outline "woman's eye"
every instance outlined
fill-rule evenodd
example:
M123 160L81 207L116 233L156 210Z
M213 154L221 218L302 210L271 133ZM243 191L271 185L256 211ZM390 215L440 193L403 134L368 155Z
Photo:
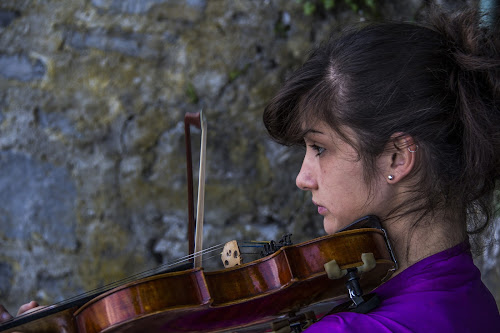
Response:
M317 152L316 156L318 156L322 154L325 150L325 148L318 146L314 144L309 146L313 149L313 150Z

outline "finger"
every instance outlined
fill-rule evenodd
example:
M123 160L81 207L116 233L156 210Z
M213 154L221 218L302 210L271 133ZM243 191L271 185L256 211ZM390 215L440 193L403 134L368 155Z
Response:
M7 321L13 318L5 308L3 305L0 305L0 323Z
M20 307L18 312L17 315L23 314L24 313L39 306L37 302L33 301L30 302L25 304Z

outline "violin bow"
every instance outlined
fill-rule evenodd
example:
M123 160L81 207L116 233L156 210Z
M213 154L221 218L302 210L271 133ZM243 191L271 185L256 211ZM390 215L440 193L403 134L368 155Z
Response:
M194 267L201 267L201 258L197 254L201 253L202 248L203 232L204 195L205 180L206 148L206 133L207 123L202 109L199 113L186 113L184 121L185 125L186 162L187 166L188 205L188 228L189 256L194 255ZM195 222L194 213L193 184L192 157L191 148L190 127L192 125L201 130L200 166L199 170L197 216Z
M203 111L200 111L201 133L200 163L199 170L198 193L197 212L196 227L195 240L195 244L194 253L199 255L195 255L194 262L194 268L200 268L202 260L203 236L204 209L205 185L205 171L206 159L207 123Z

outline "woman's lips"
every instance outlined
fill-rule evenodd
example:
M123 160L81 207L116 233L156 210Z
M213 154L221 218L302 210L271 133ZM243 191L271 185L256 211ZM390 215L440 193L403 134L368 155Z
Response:
M313 201L313 204L317 206L318 212L321 215L323 215L327 213L327 209L326 208L322 206L317 204L317 203Z

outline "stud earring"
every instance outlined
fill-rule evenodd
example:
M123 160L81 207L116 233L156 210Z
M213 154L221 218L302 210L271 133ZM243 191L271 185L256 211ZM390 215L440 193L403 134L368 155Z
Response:
M387 179L388 177L388 180L393 180L394 178L394 176L392 175L388 175Z
M413 150L410 149L410 147L408 147L408 150L410 153L414 153L418 151L419 147L416 143L415 145L415 149Z

